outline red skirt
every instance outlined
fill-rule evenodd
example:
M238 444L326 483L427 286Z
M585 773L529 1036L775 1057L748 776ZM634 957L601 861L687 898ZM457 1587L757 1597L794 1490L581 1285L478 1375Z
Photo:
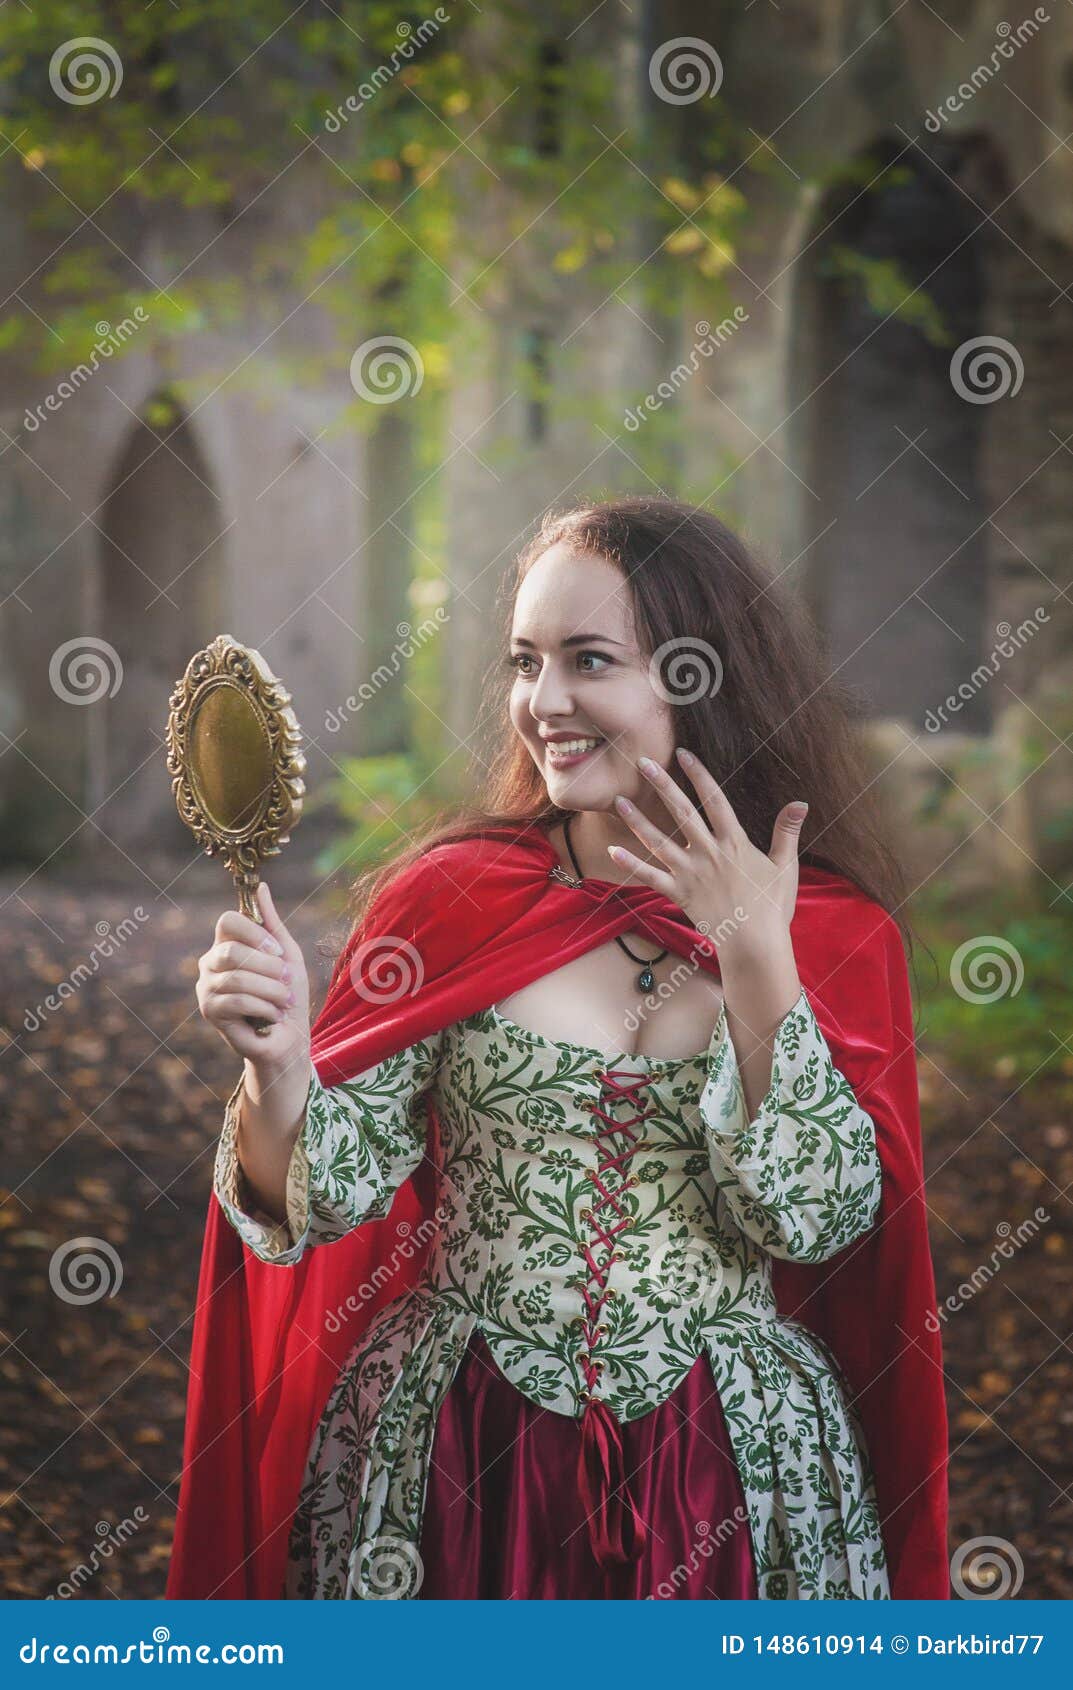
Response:
M620 1425L604 1413L576 1419L537 1407L502 1375L477 1329L442 1405L434 1433L419 1546L423 1575L417 1599L756 1599L756 1576L745 1499L709 1360L703 1354L658 1409Z

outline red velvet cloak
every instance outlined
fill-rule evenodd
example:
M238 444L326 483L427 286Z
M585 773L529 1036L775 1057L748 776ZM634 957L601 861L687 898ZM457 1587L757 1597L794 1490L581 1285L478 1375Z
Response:
M881 1206L873 1229L824 1264L772 1261L779 1315L799 1319L828 1344L846 1377L872 1460L893 1597L947 1598L947 1425L933 1270L927 1233L912 1009L904 949L894 920L845 878L803 864L791 932L800 980L835 1061L875 1124L883 1175ZM336 1376L376 1310L417 1280L428 1246L399 1268L399 1241L435 1208L436 1112L429 1097L429 1156L397 1192L390 1213L284 1267L260 1262L236 1234L211 1193L194 1317L181 1492L166 1595L173 1598L272 1598L283 1594L288 1535L313 1434ZM387 883L343 949L312 1032L313 1064L326 1086L352 1078L413 1043L501 999L623 932L640 932L719 976L715 951L678 906L654 890L587 877L579 889L549 877L559 860L542 827L534 824L433 848ZM381 1288L357 1312L326 1325L325 1316L370 1283Z

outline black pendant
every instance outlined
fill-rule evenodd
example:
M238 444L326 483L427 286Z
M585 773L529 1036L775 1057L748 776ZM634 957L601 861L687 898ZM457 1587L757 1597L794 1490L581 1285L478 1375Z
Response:
M641 991L647 992L651 989L654 983L654 976L650 968L646 967L640 974L638 978L638 985Z

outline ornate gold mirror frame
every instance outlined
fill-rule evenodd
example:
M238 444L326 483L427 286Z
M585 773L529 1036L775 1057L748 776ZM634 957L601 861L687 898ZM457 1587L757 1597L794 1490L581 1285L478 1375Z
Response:
M193 656L171 696L167 728L167 762L179 815L209 855L218 854L235 881L239 909L260 924L261 918L255 897L262 861L278 853L301 817L306 763L300 748L301 734L289 694L255 649L245 647L228 635L220 635ZM270 1023L251 1022L259 1033L267 1032Z

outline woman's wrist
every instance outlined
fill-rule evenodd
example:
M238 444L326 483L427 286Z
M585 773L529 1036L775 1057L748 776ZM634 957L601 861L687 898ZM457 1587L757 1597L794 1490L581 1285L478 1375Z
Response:
M780 967L788 954L792 959L793 949L789 924L774 910L770 915L753 912L740 921L723 924L724 937L718 942L717 948L720 964L754 971L767 965L773 968ZM714 927L709 931L720 931Z
M763 946L720 947L719 960L728 1029L736 1054L747 1108L751 1119L770 1086L774 1041L779 1027L800 996L802 988L787 927L781 933L772 932Z
M788 927L770 928L764 936L754 933L747 942L739 938L718 948L718 958L724 994L728 1001L739 1005L742 1018L760 1027L779 1021L797 999L802 989Z
M309 1054L285 1068L247 1058L236 1129L236 1149L238 1161L254 1205L278 1222L286 1219L287 1179L295 1145L303 1129L312 1063Z
M311 1055L308 1047L302 1054L286 1063L246 1058L243 1089L257 1123L274 1134L293 1135L303 1117L313 1071Z

